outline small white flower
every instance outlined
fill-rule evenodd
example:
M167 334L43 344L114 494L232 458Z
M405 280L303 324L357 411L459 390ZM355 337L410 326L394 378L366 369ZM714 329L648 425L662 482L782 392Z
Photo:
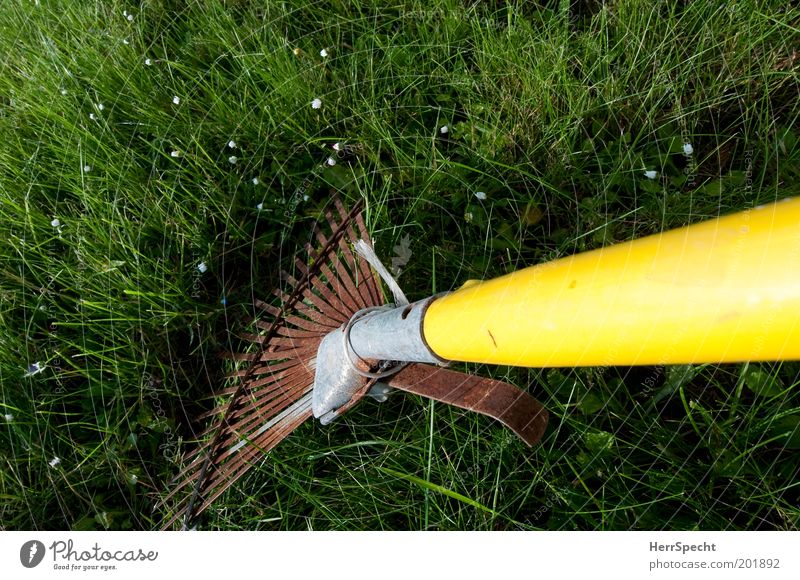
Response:
M15 417L11 414L7 414L9 413L3 415L6 422L12 422L14 418Z
M178 96L174 96L172 100L173 104L178 105L180 104L180 99Z
M341 144L338 142L331 147L336 151L340 151L341 149Z
M134 485L137 484L138 480L138 476L135 474L131 474L130 479L130 483Z
M60 91L60 94L63 96L67 94L67 90L62 88Z
M103 111L104 109L104 104L102 103L98 103L97 107L99 111Z
M657 171L653 170L648 170L644 172L645 176L649 179L655 179L657 175Z
M204 263L206 262L200 262L197 266L198 271L201 273L205 273L207 270L207 265Z
M302 52L302 51L299 47L293 49L293 53L295 56L299 56Z
M54 468L60 464L61 462L60 458L56 457L52 457L54 458L49 461L50 468Z
M144 61L144 64L148 66L151 66L152 62L150 58L146 58Z
M91 166L87 164L88 165L84 165L83 168L84 173L87 173L91 171Z
M313 109L320 109L322 105L322 103L321 99L317 98L316 98L312 100L311 105Z
M305 194L303 196L303 200L304 202L309 200L309 195Z
M227 145L229 148L234 149L235 149L237 145L236 144L234 140L230 140Z
M56 218L54 218L51 222L51 226L55 228L59 227L61 225L59 220Z
M127 39L123 39L123 43L124 45L128 45L130 44L128 40Z
M258 177L254 177L252 180L253 185L258 185L260 182Z
M688 156L693 154L693 146L689 143L685 143L683 146L683 150L684 154Z
M231 164L236 164L238 160L239 159L235 156L231 156L228 158L228 162Z
M487 198L487 196L485 192L481 191L477 191L474 195L479 200L486 200Z
M180 151L176 150L172 150L170 154L172 157L176 158L180 157L181 154Z
M446 125L445 125L440 128L440 133L443 134L447 134L449 131L449 127Z
M258 211L262 211L263 209L263 203L258 203L256 207L256 208Z
M327 164L328 166L332 166L336 165L336 161L333 157L329 157L327 160Z
M94 113L90 113L89 116L90 120L96 120L96 117Z
M473 220L473 214L470 212L466 212L464 215L465 221L469 223Z
M46 366L37 361L30 365L29 365L25 376L33 376L43 371Z
M127 10L123 10L123 16L127 17L128 15Z
M329 55L328 54L327 50L323 48L320 52L320 56L324 58L325 58Z
M134 18L133 14L127 14L127 20L132 22L134 19Z

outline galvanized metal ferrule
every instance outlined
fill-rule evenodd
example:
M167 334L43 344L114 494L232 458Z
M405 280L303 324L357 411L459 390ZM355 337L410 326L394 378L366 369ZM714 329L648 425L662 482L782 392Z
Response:
M400 307L384 310L378 310L366 313L348 327L348 345L359 358L369 360L430 363L445 364L449 362L439 357L430 349L423 336L423 321L427 308L437 298L434 296Z

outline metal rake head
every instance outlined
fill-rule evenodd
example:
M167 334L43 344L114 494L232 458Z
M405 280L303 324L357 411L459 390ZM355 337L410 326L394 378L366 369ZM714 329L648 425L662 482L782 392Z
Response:
M338 216L328 211L326 217L330 230L327 234L318 228L315 235L318 248L306 243L307 260L294 259L299 279L284 271L281 276L288 286L288 292L277 288L273 292L282 303L280 308L259 300L254 305L272 320L256 317L253 324L262 332L242 335L245 339L258 345L256 352L223 354L235 360L248 362L250 366L229 375L237 380L237 385L220 392L228 401L201 416L201 420L217 419L198 438L206 441L187 455L185 466L175 479L175 487L162 499L165 506L180 497L164 528L172 528L180 521L185 529L258 460L310 417L316 354L321 341L329 333L345 324L359 310L384 304L384 299L377 280L367 264L350 250L358 238L369 240L358 203L349 213L337 198L334 203ZM360 400L358 395L348 407Z
M410 359L399 356L406 343L395 339L409 326L413 335L421 331L421 309L412 304L399 308L395 304L382 309L386 302L371 264L390 278L368 245L369 238L358 205L348 212L338 199L333 200L337 213L325 213L330 232L316 231L317 248L306 243L307 260L294 260L299 279L285 272L281 275L289 290L273 290L283 306L278 307L256 300L256 307L271 319L256 317L253 323L261 332L242 336L258 346L255 352L226 354L230 358L247 363L247 367L229 375L239 382L221 393L228 401L199 417L213 422L198 438L204 442L187 455L186 464L161 504L177 503L164 528L171 528L180 521L185 529L259 459L314 414L325 424L353 407L369 392L381 401L391 387L492 417L511 429L530 446L542 437L547 423L548 413L529 394L507 383L440 368L446 361L413 354ZM393 323L373 337L381 354L363 358L352 358L349 331L365 312L376 315L378 310ZM403 292L393 287L395 298Z

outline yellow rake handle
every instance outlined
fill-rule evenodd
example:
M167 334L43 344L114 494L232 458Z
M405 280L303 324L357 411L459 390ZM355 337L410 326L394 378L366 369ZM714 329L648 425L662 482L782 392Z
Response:
M683 228L537 265L488 281L467 283L461 288L432 302L425 316L423 330L428 346L443 359L532 367L670 364L800 359L800 198L793 198Z

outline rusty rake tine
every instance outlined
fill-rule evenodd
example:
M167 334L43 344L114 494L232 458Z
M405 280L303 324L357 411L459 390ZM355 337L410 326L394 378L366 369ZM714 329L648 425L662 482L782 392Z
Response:
M353 276L356 270L357 266L355 258L348 245L347 241L344 236L339 238L338 247L342 253L344 260L340 259L338 255L334 254L332 258L333 264L337 272L350 293L355 298L362 298L361 308L365 307L366 303L360 293L356 288Z
M343 278L340 272L340 268L334 260L333 264L337 271L336 275L331 271L328 265L321 265L320 269L331 281L332 290L330 296L327 297L330 304L335 302L341 305L347 320L352 313L359 309L358 302L347 287L345 283L346 278Z
M259 368L257 372L253 372L253 376L256 377L269 373L278 373L296 366L302 364L302 362L295 359L286 359L288 360L277 362L269 363L262 369Z
M331 319L330 317L315 309L310 307L301 305L301 302L294 306L297 311L313 321L323 324L327 324ZM286 294L281 290L276 288L277 289L273 289L273 293L280 298Z
M363 282L369 296L369 301L371 306L383 305L383 299L377 286L377 280L366 260L359 256L355 260ZM348 223L347 226L348 235L354 244L358 240L352 227L352 223ZM368 240L364 240L367 244L371 246Z
M313 308L305 307L295 309L301 314L312 321L314 323L329 327L329 328L334 329L338 328L344 321L340 317L334 318L327 316Z
M238 458L232 467L228 467L225 474L226 480L221 483L218 477L211 480L214 485L210 485L209 489L214 490L208 498L204 500L196 512L196 516L204 511L221 495L247 471L253 464L252 459L271 450L276 445L290 434L311 416L311 410L306 410L289 424L285 425L282 429L267 440L266 443L262 442L251 452Z
M313 293L312 289L310 288L303 288L301 292L302 296L310 301L312 305L325 315L331 318L344 317L342 321L346 320L347 318L345 314L339 311L328 301Z
M294 410L305 404L304 397L311 394L312 385L308 384L308 386L301 389L294 389L303 391L299 396L293 392L277 397L269 402L269 408L267 412L260 413L251 411L231 429L235 437L230 441L231 445L220 454L217 460L222 461L239 452L242 447L246 445L246 440L252 440L263 432L267 432L279 427L286 422ZM271 427L264 429L264 425L274 422Z
M301 274L302 277L305 278L310 276L310 270L307 264L299 258L295 256L295 262L294 260L295 267Z
M324 275L327 281L319 280L319 285L320 289L329 288L331 296L336 294L336 288L334 288L334 284L336 284L337 278L331 271L327 264L327 260L319 261L316 265L320 272ZM328 256L328 260L332 260L333 255Z
M229 416L234 405L238 406L240 393L236 390L230 398L230 404L215 410L215 414L222 414L223 418L219 426L210 428L206 433L212 437L209 445L198 448L196 453L192 453L193 465L190 471L183 474L183 480L177 487L178 491L185 488L192 489L190 494L167 524L168 528L182 519L184 528L207 507L208 503L202 504L200 511L196 510L198 500L202 502L207 492L209 476L217 480L218 466L224 463L217 458L222 446L228 446L235 436L227 427L225 418ZM253 360L253 355L245 355L235 354L230 357L239 360ZM171 498L175 497L175 493L171 493L164 502L169 502ZM279 324L275 322L273 329ZM228 469L226 465L222 469Z
M329 209L325 209L324 216L327 222L329 227L332 232L338 232L342 226L335 221L333 214ZM346 223L346 219L343 223Z
M190 469L182 470L174 480L178 482L175 487L171 489L169 493L164 497L163 502L168 502L174 498L178 493L196 481L200 475L202 464L202 457L198 455L194 463L199 463L199 465L192 465ZM204 451L206 449L200 449Z
M360 237L372 248L372 242L370 237L369 237L365 223L363 219L363 216L360 212L355 215L354 220L360 233ZM379 284L376 276L373 273L369 278L372 291L376 301L376 305L380 305L384 303L383 295L378 284Z
M372 242L367 230L365 223L363 219L363 215L359 211L359 213L355 215L354 220L356 224L362 239L372 247Z
M217 498L246 472L258 455L271 449L311 416L311 389L313 385L313 361L322 336L345 322L356 308L372 304L379 296L372 273L351 251L346 240L348 234L353 237L353 219L369 242L360 212L362 203L358 203L347 213L338 197L333 200L342 223L329 211L324 215L332 231L326 236L318 226L313 234L319 248L306 244L309 262L294 258L295 271L300 277L283 276L288 283L286 290L276 289L274 293L282 303L277 307L260 300L253 300L256 308L274 317L272 321L253 320L254 326L267 333L246 333L243 338L262 344L256 353L226 353L229 359L250 362L249 369L232 372L241 384L234 388L225 389L214 397L229 395L229 401L204 414L202 418L222 417L203 434L212 436L208 444L197 448L186 458L191 461L178 477L183 479L164 501L170 501L182 490L193 488L191 494L181 502L167 525L173 525L183 518L186 523L207 509Z
M257 398L254 394L241 402L241 407L231 411L230 427L240 433L246 433L249 425L256 421L263 423L271 420L285 410L293 405L314 387L314 375L307 371L305 372L296 370L284 380L288 384L280 385L273 384L263 389L264 394Z
M304 389L295 389L300 392L288 394L284 397L280 397L270 401L268 413L262 414L257 411L258 407L255 404L248 409L248 413L242 416L239 420L242 425L238 425L234 432L239 435L229 441L230 445L222 454L219 459L220 461L232 456L241 451L237 446L241 442L252 438L254 433L257 433L262 425L284 412L288 410L304 395L310 392L311 386ZM279 428L283 421L281 421L270 429Z
M296 394L309 388L313 387L314 375L312 370L302 365L298 365L252 382L249 393L245 396L240 398L241 404L240 408L232 410L232 415L241 416L243 409L251 409L257 411L259 416L270 415L270 407L266 405L283 398L287 395Z
M307 339L296 339L274 336L255 335L271 347L275 347L274 351L278 351L283 348L286 349L298 350L306 347L309 340Z
M303 249L305 250L308 261L314 264L320 260L320 254L308 241L303 245Z
M259 299L254 299L254 306L259 309L265 311L272 316L277 318L282 315L282 310L275 306L265 302Z
M306 330L319 330L322 332L327 332L329 328L336 328L332 322L324 323L319 323L312 320L303 319L302 317L285 314L282 318L285 323L302 328ZM266 321L256 317L253 321L256 327L266 330L270 330L274 323L274 321Z
M269 351L264 354L269 355L284 355L283 358L295 358L295 359L315 353L318 345L318 341L314 339L290 339L286 338L272 337L269 342Z
M249 342L259 344L264 344L269 338L268 336L249 333L241 333L240 338Z
M197 416L197 420L202 421L207 419L216 415L222 414L227 408L227 404L218 406L213 409L204 412ZM208 430L209 429L205 429L201 434L207 434Z
M349 215L340 198L336 197L334 200L334 205L339 215L339 216L343 223L348 223L351 221L352 217Z
M252 361L256 360L257 353L245 353L223 352L218 355L222 358L234 360L239 361Z
M304 248L309 255L309 258L313 261L315 266L319 263L321 262L319 256L311 257L311 253L314 252L313 248L309 242L304 243Z
M241 407L232 411L232 415L237 413L241 415L239 411L254 402L260 404L265 401L265 396L272 392L275 396L274 398L283 393L295 392L300 387L305 388L309 383L313 383L313 374L307 367L299 366L297 367L292 367L252 382L248 385L251 390L244 396L239 399L244 402ZM263 408L265 414L269 409Z
M314 234L320 246L326 248L330 245L332 245L333 240L334 236L332 235L330 239L326 238L322 231L318 228L314 233ZM320 252L320 256L325 256L328 254Z
M278 353L283 355L280 360L287 359L292 359L299 360L305 357L314 357L316 354L317 348L306 347L308 348L293 350L290 352L294 353L290 356L286 356L288 351L281 351ZM277 353L264 353L268 355L275 354Z
M302 329L292 329L284 326L277 329L276 334L285 337L305 340L320 339L327 333L321 331L310 331Z
M286 351L273 351L264 349L258 354L258 358L254 362L260 363L279 362L291 358Z
M258 447L263 447L264 442L269 443L275 439L281 440L304 421L311 416L310 398L308 402L299 401L296 409L291 409L285 420L280 422L276 427L254 435L250 439L245 446L241 447L239 451L236 452L238 455L227 462L230 466L231 463L236 464L240 457L246 458L258 455L262 450Z
M320 228L316 227L312 235L316 238L320 245L320 249L316 252L309 248L309 244L306 244L306 248L309 252L309 256L315 261L319 261L319 258L328 256L337 242L338 238L342 236L344 232L340 228L332 232L331 233L330 237L326 237L322 232Z
M281 390L285 392L294 391L301 387L305 388L303 385L313 384L313 374L307 368L293 368L285 370L285 375L278 379L272 377L260 379L254 382L251 386L253 390L251 394L252 400L260 402L269 394ZM285 382L287 384L276 384L278 380Z
M221 424L227 425L228 410L227 406L224 410L225 414L226 413L222 419L218 423L211 425L202 432L201 435L206 437L213 433L215 429L219 428ZM231 413L235 410L235 405L229 409ZM239 401L237 397L237 405L238 407ZM219 436L223 438L223 435Z
M287 317L284 322L293 326L310 332L315 329L319 332L323 334L327 333L327 329L321 325L301 319L299 324L289 321L289 317ZM252 323L254 326L260 329L268 330L271 325L271 323L267 321L259 319L254 319ZM312 328L307 328L304 324L312 325Z
M174 488L164 497L163 502L168 502L175 497L178 492L197 480L200 475L201 469L201 465L195 465L193 464L188 466L177 475L174 479L175 481L180 480ZM202 463L202 458L198 457L198 461L192 463ZM197 451L207 451L207 448L201 448Z
M161 503L163 505L171 500L180 490L184 488L198 476L199 472L199 465L193 465L198 462L191 462L193 463L185 467L173 478L172 483L177 482L176 486L165 495ZM200 448L195 451L204 451L206 448Z
M308 389L313 388L313 374L296 372L291 375L286 377L287 382L291 381L292 386L286 387L283 385L273 383L260 385L264 387L253 393L254 401L253 406L247 408L251 411L265 411L269 412L270 407L262 408L263 406L272 404L279 399L279 393L291 394L297 396L298 399L308 391Z
M224 469L217 469L213 475L207 479L208 483L205 487L205 491L213 494L206 499L197 513L200 513L210 505L217 497L243 474L252 464L253 458L270 450L312 415L310 409L306 408L301 410L278 428L269 430L261 434L251 441L249 446L244 446L236 456L225 462ZM222 482L222 477L228 481Z
M345 208L340 198L336 197L334 200L334 204L341 217L344 224L358 217L362 212L364 200L360 199L353 205L349 212Z
M264 374L281 371L301 364L300 362L292 359L288 359L284 361L266 364L265 363L264 367L256 370L250 371L241 370L231 374L228 378L233 378L244 377L248 373L253 376L260 376ZM233 392L234 389L238 389L239 385L220 391L220 396L228 392Z
M351 272L350 283L361 298L362 308L374 305L374 300L365 284L368 274L365 275L362 266L363 261L358 259L351 250L346 240L343 237L340 241L340 247L346 262ZM356 275L360 280L361 284L357 284Z
M223 417L218 426L213 432L209 446L204 446L205 457L201 459L198 455L198 461L202 461L196 476L192 476L189 480L194 483L187 505L182 511L185 523L197 516L199 512L195 512L195 504L198 499L203 500L201 496L202 490L207 487L207 473L216 469L217 451L219 444L226 442L229 423L227 419L244 388L247 377L245 376L239 389L231 396L230 401L223 412ZM284 309L294 308L297 304L299 299L298 293L294 292L284 300L284 294L281 290L277 296L283 300ZM255 360L256 356L242 353L232 353L233 360ZM278 316L266 334L271 335L282 319ZM262 348L262 352L258 353L258 358L262 360L266 356L275 356L269 353L264 353Z
M318 267L319 273L325 276L324 280L318 273L309 278L310 287L319 291L321 295L326 297L328 296L337 294L337 289L339 276L332 273L327 263L321 261Z
M286 351L269 351L265 349L257 353L228 353L231 355L235 355L234 360L247 360L259 362L277 361L288 358ZM240 359L236 356L246 356L249 358Z
M209 445L198 448L195 452L191 453L190 456L198 455L198 460L200 455L205 451L206 457L203 461L203 466L199 467L198 474L203 474L214 461L218 460L219 450L225 448L227 441L232 435L230 431L231 427L229 417L240 403L241 395L246 393L245 389L246 385L240 385L237 390L227 403L226 405L218 407L215 412L223 415L222 420L217 424L212 426L201 435L205 436L215 431L217 433L213 438ZM180 483L181 487L188 485L188 481L193 481L199 478L205 477L205 475L193 475L184 483ZM192 495L197 496L197 490Z
M287 316L285 319L286 323L308 331L317 331L323 334L325 334L332 329L338 328L334 321L329 321L326 323L320 323L297 316Z
M275 371L267 377L260 375L256 376L263 377L256 380L249 381L247 387L250 391L239 396L240 400L245 399L260 398L259 392L254 390L267 384L282 380L289 380L295 375L301 373L309 374L309 370L303 365L298 363ZM198 420L203 420L221 413L222 406L206 411L198 416Z

